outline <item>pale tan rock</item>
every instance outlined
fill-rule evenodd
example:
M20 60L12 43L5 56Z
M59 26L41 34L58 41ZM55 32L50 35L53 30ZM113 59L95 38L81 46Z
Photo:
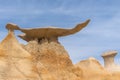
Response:
M119 80L120 78L120 73L118 72L114 73L110 73L104 69L101 65L95 58L91 57L89 59L81 61L75 65L73 65L67 52L64 48L58 41L56 37L51 37L50 40L47 38L43 38L39 40L37 39L30 40L27 45L21 44L19 44L13 32L15 30L20 30L20 29L17 25L13 24L9 24L5 27L9 30L9 32L7 36L0 44L0 80ZM84 27L80 27L79 25L75 28L73 32L76 32L76 30L85 27L89 21L86 22L81 25ZM68 35L67 32L66 34ZM45 29L47 29L46 27ZM71 34L73 34L72 32Z
M25 46L23 47L34 56L37 57L38 60L43 61L45 62L43 63L48 63L55 64L59 65L63 63L66 65L72 65L72 63L70 59L69 60L69 56L67 52L62 45L55 42L48 43L47 41L43 42L41 43L43 44L39 44L35 41L31 41ZM64 59L68 59L68 61L66 60Z
M38 74L34 71L33 70L34 65L31 63L33 63L31 54L30 54L22 48L16 39L13 32L9 31L8 35L5 38L0 44L0 80L41 80Z
M95 70L100 71L104 71L104 69L101 65L94 57L91 57L85 60L83 60L77 63L76 66L79 66L81 68L93 70L97 71Z
M73 62L71 61L67 52L62 45L56 42L50 42L50 43L46 40L44 41L40 44L36 41L32 41L28 42L28 44L24 46L25 50L26 50L31 53L34 57L36 61L36 63L39 63L36 65L40 67L38 69L41 69L42 66L40 65L45 65L42 67L45 67L43 68L47 70L45 71L49 71L49 73L53 76L55 80L78 80L82 78L82 70L80 68L74 67L75 66L71 63ZM42 70L38 70L40 71Z
M5 53L4 55L11 56L12 54L12 60L8 60L10 61L9 63L10 65L14 64L11 62L13 62L16 64L12 66L10 66L10 70L9 73L5 74L6 75L14 76L12 78L17 75L17 78L14 78L16 79L18 78L23 80L27 77L27 78L30 76L29 75L28 73L28 72L32 74L32 76L33 74L35 79L29 78L31 80L36 80L34 79L41 80L77 80L81 79L82 72L81 69L74 67L71 60L70 60L69 56L67 52L61 44L56 41L53 41L56 39L52 38L52 41L49 40L45 38L42 38L42 40L38 41L38 39L36 39L29 41L27 45L22 45L18 43L15 37L13 32L11 32L15 29L17 29L17 26L12 24L8 25L6 26L8 26L7 28L9 31L9 33L7 37L3 40L1 44L2 48L2 49L0 48L1 51ZM27 75L28 75L23 78L21 76L21 72ZM5 64L1 65L4 69ZM11 78L7 76L6 78L8 79L12 79ZM8 54L8 51L10 51L10 54ZM11 45L14 47L9 47ZM5 46L6 48L4 52L4 50ZM20 71L18 71L18 70L20 67ZM28 68L28 69L25 68L29 67ZM10 27L13 26L15 27ZM3 55L2 53L1 55ZM16 58L17 57L19 58ZM16 69L17 68L17 71Z
M111 72L120 72L120 66L115 63L114 60L115 56L117 55L117 51L110 51L103 53L102 56L104 60L104 63L105 69Z
M110 80L108 79L111 75L111 74L107 72L104 68L94 57L91 57L85 60L83 60L79 62L76 64L74 65L80 68L83 72L83 80L102 80L106 79Z
M18 42L14 35L15 34L11 31L10 30L7 36L6 36L4 40L0 43L1 48L7 52L3 55L15 57L26 57L30 58L31 56L28 52L24 50Z

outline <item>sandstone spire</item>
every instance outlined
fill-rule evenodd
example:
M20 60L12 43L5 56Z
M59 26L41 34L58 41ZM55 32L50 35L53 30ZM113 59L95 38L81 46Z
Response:
M111 72L116 72L116 71L120 72L120 66L115 63L114 60L115 56L117 55L117 51L110 51L103 53L102 56L104 60L104 65L107 70Z
M111 51L107 52L106 51L103 55L102 53L103 60L104 58L104 63L105 67L109 67L110 66L115 65L114 59L117 54L117 51Z

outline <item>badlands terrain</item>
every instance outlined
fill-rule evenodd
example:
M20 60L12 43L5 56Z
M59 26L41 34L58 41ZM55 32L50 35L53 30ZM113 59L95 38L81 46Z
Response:
M91 57L85 60L83 60L75 64L73 64L69 56L69 55L65 49L59 42L53 41L49 42L47 39L43 39L38 42L37 40L33 40L29 41L26 45L22 44L20 44L16 38L15 33L14 35L14 30L8 30L8 33L2 41L1 40L0 47L0 80L120 80L120 69L118 64L117 66L114 62L114 58L117 53L115 52L117 51L107 52L102 55L102 56L104 59L105 63L105 67L102 66L95 58Z

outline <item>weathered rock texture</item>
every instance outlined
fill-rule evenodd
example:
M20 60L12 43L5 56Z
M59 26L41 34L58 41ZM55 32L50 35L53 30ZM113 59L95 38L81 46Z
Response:
M72 61L71 61L67 52L61 44L56 41L53 40L51 41L46 38L42 38L39 42L38 39L34 39L29 41L27 44L28 45L20 45L16 38L13 31L16 30L20 29L17 25L13 24L7 24L6 28L7 28L9 32L7 36L5 38L0 44L0 80L120 80L120 72L118 68L117 67L117 71L114 73L113 73L106 71L95 58L90 58L86 60L84 60L80 62L75 65L72 64ZM114 64L114 58L115 54L113 53L109 53L111 54L105 54L103 55L107 64L109 63L109 59L111 63ZM81 25L85 26L86 22L84 25L84 23ZM78 28L80 28L79 25ZM107 57L107 58L104 57L108 56ZM87 23L89 22L88 20ZM108 63L107 61L108 58Z
M95 58L88 58L90 59L80 61L80 62L75 65L76 66L82 69L83 71L83 77L84 79L82 80L104 80L105 78L109 78L106 76L110 76L101 65Z
M37 64L37 66L39 66L40 68L41 64L45 66L44 67L48 70L47 71L51 72L49 73L54 76L55 80L70 80L69 78L71 78L71 80L76 80L80 79L82 76L81 77L82 72L81 74L81 69L73 66L73 65L70 59L68 54L62 45L58 43L54 42L49 43L47 40L42 40L44 41L40 44L36 41L30 41L27 45L23 46L25 50L26 50L30 53L31 53L32 56L34 56L34 59Z
M88 58L90 59L83 60L76 64L75 66L81 68L82 72L82 77L83 75L82 80L119 80L120 78L120 72L116 72L112 73L108 71L94 58Z
M15 37L13 30L9 30L9 32L7 36L5 38L0 44L0 80L80 80L82 77L82 71L80 68L74 67L74 66L71 61L68 54L64 48L60 43L53 42L49 43L45 40L42 41L42 43L39 43L35 41L31 41L26 45L20 45Z
M102 53L102 56L104 60L104 65L107 70L111 72L120 72L120 66L115 63L114 60L115 56L117 55L117 51L111 51L107 52L106 51L103 55Z
M40 28L26 29L22 28L24 29L18 27L17 25L13 25L13 28L12 26L11 28L12 24L7 24L6 28L12 30L10 29L14 30L12 29L19 30L25 34L22 34L18 36L24 40L28 41L28 42L33 40L37 40L39 43L42 39L46 39L50 42L52 41L56 42L54 41L58 42L58 37L65 36L66 36L77 33L78 32L85 27L86 27L90 20L88 20L84 22L75 26L75 28L70 29L56 28L51 27L47 28Z
M32 56L20 46L14 35L14 33L10 31L6 37L0 44L0 80L39 80L39 76L34 70L34 66L36 65L34 65L32 60Z

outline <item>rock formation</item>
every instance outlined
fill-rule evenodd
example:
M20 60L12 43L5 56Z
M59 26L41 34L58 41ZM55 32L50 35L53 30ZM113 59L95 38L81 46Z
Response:
M45 39L49 41L49 42L54 41L58 42L58 37L70 35L80 31L80 30L86 26L88 25L86 24L88 24L90 20L87 20L86 22L79 24L74 28L73 29L69 29L55 28L51 27L47 28L40 28L26 29L19 28L18 26L14 24L9 24L11 23L7 24L6 28L11 30L15 29L13 30L19 30L25 34L23 34L20 35L18 36L24 40L28 41L37 40L39 42L41 42L41 40Z
M11 31L10 30L8 34L5 38L0 44L0 80L39 80L39 76L34 70L33 72L34 66L32 59L32 56L26 51L22 48L16 39L13 32Z
M109 76L109 74L105 71L104 67L101 66L101 65L95 58L91 57L85 60L83 60L79 62L74 66L76 66L82 69L83 73L84 80L104 80L105 78L109 80L107 76Z
M69 55L62 45L58 42L57 38L62 36L66 36L72 34L73 34L79 31L83 28L88 24L89 20L81 24L78 24L75 28L71 29L51 28L23 29L19 28L16 24L12 24L10 23L6 25L6 27L8 30L8 34L3 40L0 44L0 80L119 80L120 78L120 73L113 73L106 71L106 68L107 68L108 71L108 64L109 62L115 65L115 67L113 68L112 69L110 64L109 66L109 70L116 70L116 69L116 65L114 63L114 57L116 53L116 52L105 53L103 56L103 57L105 60L105 64L107 67L105 67L105 70L101 65L95 58L90 58L86 60L81 61L78 63L74 65L70 59ZM19 37L29 42L26 45L22 44L22 45L18 42L14 34L14 30L20 30L25 33L23 35Z
M1 61L0 68L0 76L1 80L42 80L80 80L82 77L82 70L79 68L74 66L71 61L67 52L64 48L56 39L56 37L69 35L79 31L80 30L88 24L89 20L79 25L77 25L77 27L73 29L68 29L52 28L48 28L30 29L23 29L19 28L16 24L12 24L10 23L6 25L6 27L8 30L8 34L4 40L0 43L0 54L1 58L0 63ZM24 36L29 41L27 45L20 45L19 43L15 37L14 32L14 30L20 30L25 33L26 36L28 37ZM38 35L39 33L39 37ZM33 37L34 35L34 39Z
M64 47L59 44L55 42L47 43L49 42L43 42L43 43L39 45L36 41L31 41L29 42L28 43L28 44L24 46L24 49L30 53L31 53L32 56L34 56L35 61L39 67L40 66L42 65L40 64L44 65L44 66L50 73L51 74L54 76L55 80L69 80L70 77L71 79L72 80L76 79L77 80L81 78L81 69L74 67L71 60L70 59L68 54L64 48ZM80 76L77 76L78 75Z
M117 54L117 51L108 51L110 52L106 52L102 54L102 56L104 60L104 64L106 69L111 72L116 72L116 71L120 72L120 66L116 64L115 65L114 59Z
M83 60L76 64L76 66L78 66L85 69L89 69L93 71L93 70L97 71L96 70L100 71L104 71L104 69L101 65L94 57L91 57L86 60Z
M88 58L88 59L80 61L80 62L74 65L82 70L82 80L119 80L120 78L120 72L115 72L113 73L112 71L112 73L108 71L94 58Z

